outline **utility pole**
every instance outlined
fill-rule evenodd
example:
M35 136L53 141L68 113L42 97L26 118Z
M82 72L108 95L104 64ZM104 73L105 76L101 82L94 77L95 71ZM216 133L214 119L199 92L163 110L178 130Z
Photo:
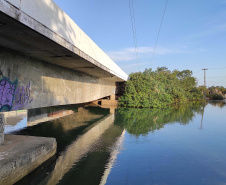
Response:
M206 70L209 70L206 68L201 69L204 70L204 85L206 88Z

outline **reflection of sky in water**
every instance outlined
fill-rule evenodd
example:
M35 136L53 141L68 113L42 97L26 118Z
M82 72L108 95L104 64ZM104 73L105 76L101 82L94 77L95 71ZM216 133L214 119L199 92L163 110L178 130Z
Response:
M14 126L10 125L5 125L5 134L8 134L12 132L18 131L26 127L27 125L27 118L23 118L22 120L15 125Z
M125 134L124 146L125 150L122 150L117 157L116 165L114 165L108 177L107 182L108 185L121 184L138 185L136 184L175 185L197 185L201 184L212 185L225 185L226 183L226 155L225 157L226 149L225 145L226 139L225 135L226 127L225 120L226 106L219 100L218 105L216 101L207 105L203 113L202 130L200 126L202 118L202 111L198 111L198 114L194 114L191 121L187 124L182 125L178 121L173 124L169 123L164 124L159 130L155 128L154 132L149 132L143 135L133 134L134 131L128 123L128 128L131 133L127 131ZM192 115L188 110L175 117L185 117L187 115ZM140 117L140 124L145 121L137 114L137 121ZM140 113L137 108L132 114ZM158 119L160 119L162 114L161 111L158 115ZM143 129L145 125L142 127L135 127L138 129ZM202 110L200 107L193 110ZM145 115L142 116L146 119ZM173 118L173 116L168 115Z

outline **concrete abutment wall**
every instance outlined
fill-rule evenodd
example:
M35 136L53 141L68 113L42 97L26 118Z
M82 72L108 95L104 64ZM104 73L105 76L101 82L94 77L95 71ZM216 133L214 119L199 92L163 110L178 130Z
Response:
M4 143L4 130L5 118L3 113L0 113L0 145Z
M115 81L111 80L111 78L100 78L55 65L32 58L21 54L15 51L4 48L0 48L0 91L3 93L0 107L0 111L20 110L61 105L83 103L93 101L109 95L115 94Z

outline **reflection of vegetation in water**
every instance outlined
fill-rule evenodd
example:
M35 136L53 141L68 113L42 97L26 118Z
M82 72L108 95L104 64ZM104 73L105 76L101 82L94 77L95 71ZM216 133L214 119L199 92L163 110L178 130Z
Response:
M153 132L160 129L164 127L165 124L170 123L178 122L181 124L187 124L192 120L196 113L201 114L204 110L204 106L206 106L202 103L188 103L190 104L183 105L176 107L171 107L164 109L155 109L141 108L143 109L135 108L121 108L117 111L116 122L122 126L127 129L128 132L137 136L141 134L147 134L151 131Z
M210 95L209 94L209 98L212 100L223 100L223 95L215 93L214 93Z
M222 108L226 105L226 101L209 101L208 103L216 107Z

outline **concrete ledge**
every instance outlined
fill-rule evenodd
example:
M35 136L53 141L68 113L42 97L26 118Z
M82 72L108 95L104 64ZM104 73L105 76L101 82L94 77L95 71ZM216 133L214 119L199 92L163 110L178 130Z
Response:
M0 146L0 184L9 185L13 184L21 179L27 175L44 162L53 156L56 152L56 140L53 138L34 137L28 136L5 135L5 140L4 144Z

